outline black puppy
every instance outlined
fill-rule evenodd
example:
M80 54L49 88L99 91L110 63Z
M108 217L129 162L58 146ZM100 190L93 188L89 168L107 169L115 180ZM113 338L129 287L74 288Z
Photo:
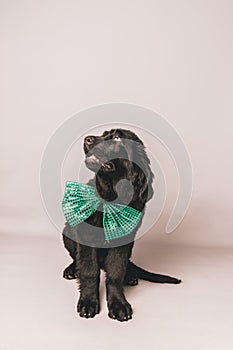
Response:
M63 278L70 279L78 278L80 286L80 296L77 309L81 317L92 318L100 311L99 294L100 268L106 272L106 280L107 300L109 312L109 317L122 321L126 321L132 317L132 309L124 295L123 285L137 285L138 278L154 282L179 284L181 281L173 277L151 273L140 268L130 261L135 235L140 223L133 232L123 238L114 240L114 247L110 243L106 242L102 223L103 213L98 210L84 222L89 224L82 223L72 228L67 222L62 233L64 244L74 261L64 270ZM150 168L150 162L145 152L143 143L133 132L123 129L113 129L105 132L100 136L87 136L84 141L84 150L86 157L85 161L88 168L95 172L95 179L89 181L88 185L95 186L99 196L106 201L112 201L119 199L126 204L142 213L147 201L153 196L152 182L154 178ZM126 182L132 184L132 193L126 189ZM99 228L100 233L96 234L95 227ZM129 192L131 200L128 204Z

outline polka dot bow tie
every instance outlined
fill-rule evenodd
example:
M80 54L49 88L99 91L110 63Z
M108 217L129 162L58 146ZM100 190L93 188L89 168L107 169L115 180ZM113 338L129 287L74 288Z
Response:
M96 193L96 189L92 186L75 182L67 182L64 197L62 204L64 215L68 223L73 227L84 221L96 212L99 206L103 204L103 226L105 234L105 239L108 241L123 237L130 234L138 224L142 216L142 213L131 207L119 204L111 204L101 199Z

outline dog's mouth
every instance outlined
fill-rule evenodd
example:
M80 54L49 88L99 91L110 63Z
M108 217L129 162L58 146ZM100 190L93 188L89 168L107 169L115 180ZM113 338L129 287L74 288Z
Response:
M101 161L100 158L99 159L96 155L92 154L87 156L86 157L86 163L89 164L96 164L102 166L104 166L104 162Z
M101 160L100 158L93 154L86 156L85 162L88 168L91 170L95 171L100 169L101 168L105 170L112 171L114 170L114 166L113 162L105 160Z

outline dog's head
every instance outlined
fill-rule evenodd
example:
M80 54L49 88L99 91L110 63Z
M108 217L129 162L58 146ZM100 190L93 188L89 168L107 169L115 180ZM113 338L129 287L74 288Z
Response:
M151 171L149 158L147 157L143 143L136 134L129 130L121 129L111 129L110 131L106 131L100 136L89 135L84 138L84 150L86 157L85 162L87 167L94 172L100 177L107 179L108 182L116 184L120 179L127 179L133 184L136 196L144 202L148 201L152 197L153 193L152 185L153 175Z

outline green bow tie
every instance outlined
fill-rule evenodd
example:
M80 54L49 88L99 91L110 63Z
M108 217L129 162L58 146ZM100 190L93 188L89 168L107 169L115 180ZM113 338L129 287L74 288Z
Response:
M98 207L103 203L103 226L106 240L111 240L123 237L131 233L137 225L142 217L142 213L131 207L118 204L111 204L106 202L96 195L96 189L93 187L88 185L75 182L67 182L64 197L62 204L64 214L67 221L72 227L84 221L96 212Z

